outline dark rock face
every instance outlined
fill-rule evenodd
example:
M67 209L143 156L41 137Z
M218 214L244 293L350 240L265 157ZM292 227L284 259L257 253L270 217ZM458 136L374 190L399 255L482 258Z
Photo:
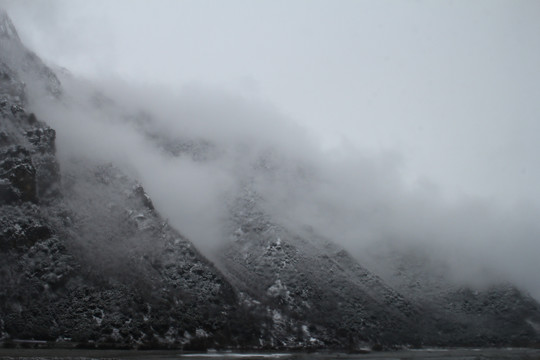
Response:
M28 114L24 108L26 97L24 84L16 72L9 67L6 62L0 61L0 114L2 121L0 128L0 192L4 195L0 199L0 203L11 203L19 201L28 201L37 202L39 197L44 202L58 196L59 176L59 168L55 156L55 131L43 122L37 120L34 114ZM11 24L4 18L2 28L10 28ZM13 41L19 41L17 36Z
M42 252L57 253L55 249L61 242L55 233L54 223L45 206L41 205L54 200L57 194L50 189L59 188L59 171L54 152L54 131L34 116L28 115L24 107L24 87L13 72L6 70L9 74L0 81L0 263L0 281L2 285L0 292L0 333L3 338L10 335L26 338L42 337L49 339L54 334L49 327L53 320L43 306L44 291L53 277L58 278L62 276L64 271L61 265L48 264ZM44 134L38 142L35 138L35 133ZM8 69L5 64L0 63L0 69Z
M33 114L28 115L20 103L13 103L8 94L4 94L0 101L0 114L3 120L0 136L0 190L4 195L0 202L5 203L10 203L18 201L28 201L37 202L38 198L44 201L48 201L58 196L60 176L58 164L55 157L55 131L44 123L37 120Z
M228 320L235 317L237 300L233 289L217 270L196 251L188 240L167 225L160 217L143 188L112 165L97 165L80 160L65 169L65 181L61 184L59 169L54 153L55 132L34 116L26 113L22 104L17 104L17 112L10 111L12 103L5 97L0 128L4 140L1 147L0 180L2 199L0 206L0 283L0 303L1 333L12 338L51 340L67 338L80 342L91 341L128 344L163 343L179 346L192 344L225 345L228 341L226 329Z
M8 196L5 202L12 200L30 201L35 202L37 201L36 192L36 171L33 165L28 151L22 147L17 146L6 149L1 155L4 159L0 164L3 171L1 177L5 184L9 183L11 186L8 193L15 196Z
M28 205L21 207L6 207L2 209L3 215L0 219L0 224L2 228L0 240L0 250L5 251L16 250L14 251L23 252L40 240L47 240L52 234L52 230L40 216L39 211Z

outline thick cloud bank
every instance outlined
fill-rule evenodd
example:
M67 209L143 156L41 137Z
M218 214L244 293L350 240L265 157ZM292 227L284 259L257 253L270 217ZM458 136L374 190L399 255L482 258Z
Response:
M508 280L523 286L540 299L538 255L540 251L538 142L540 105L539 39L538 2L480 1L466 5L450 1L431 2L343 1L247 2L135 1L14 1L0 2L9 11L23 41L47 61L69 68L75 75L62 75L65 96L60 103L36 97L32 107L58 131L58 151L64 162L76 155L119 164L140 179L161 213L209 254L223 239L222 226L230 199L248 183L262 194L267 211L284 224L309 233L310 229L331 238L362 258L373 244L385 243L417 247L450 264L455 279L482 284L497 280Z
M213 89L192 86L176 91L133 87L121 82L89 83L68 76L63 79L66 95L61 102L45 97L32 105L58 132L59 157L65 162L74 157L89 157L96 160L118 164L141 180L160 212L210 256L213 250L225 240L223 230L231 200L248 183L262 195L265 209L279 222L300 232L313 231L340 243L361 259L366 249L379 242L392 243L398 246L414 246L449 264L454 279L475 285L504 280L515 282L538 297L537 280L540 226L536 220L540 212L535 203L521 202L513 206L503 205L492 199L469 197L449 201L442 196L436 185L427 181L409 185L403 179L403 161L397 152L367 154L347 144L326 151L319 146L315 135L295 124L269 105ZM185 152L174 153L174 144L187 147Z

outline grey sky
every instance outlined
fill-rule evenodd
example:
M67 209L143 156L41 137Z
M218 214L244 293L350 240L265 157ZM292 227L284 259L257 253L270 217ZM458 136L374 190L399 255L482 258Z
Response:
M447 195L477 194L511 200L522 197L540 199L540 170L536 137L540 132L540 71L538 65L540 61L540 4L536 1L143 1L71 1L19 1L6 3L24 41L49 61L65 66L76 74L97 75L115 75L143 83L161 83L176 87L192 82L199 82L267 100L296 121L323 134L325 146L333 146L344 140L369 151L394 150L403 155L405 176L412 183L420 177L438 184Z
M518 198L540 199L540 169L537 137L540 132L540 21L540 3L536 1L151 1L70 1L7 1L7 6L25 42L49 61L66 67L76 74L117 76L143 83L160 83L175 87L194 82L226 89L270 102L294 120L322 134L325 147L332 147L344 140L366 151L393 150L402 155L405 178L413 185L419 178L435 183L449 197L476 194L511 202Z

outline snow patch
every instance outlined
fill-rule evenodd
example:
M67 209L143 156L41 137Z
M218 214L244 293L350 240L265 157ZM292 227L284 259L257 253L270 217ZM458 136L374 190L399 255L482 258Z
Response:
M304 336L309 337L310 335L310 333L307 325L302 325L301 328L304 335Z
M274 323L280 323L283 318L281 314L278 310L274 309L272 313L272 318Z
M95 320L98 325L101 325L102 322L104 317L104 313L103 310L99 310L100 314L97 316L96 317L95 312L92 316L94 320Z
M199 328L197 329L196 330L196 337L201 338L208 338L209 336L209 335L204 329L200 328Z
M289 293L290 293L285 285L283 285L280 279L276 279L276 280L273 285L270 286L267 290L267 294L272 297L276 297L281 295L287 298L289 297Z

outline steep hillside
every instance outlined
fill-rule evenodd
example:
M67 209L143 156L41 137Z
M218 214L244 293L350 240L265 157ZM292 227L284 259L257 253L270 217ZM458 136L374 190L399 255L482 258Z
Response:
M264 333L269 334L272 346L299 342L305 346L321 343L325 346L358 347L369 343L456 346L491 346L536 344L540 338L538 322L540 311L539 304L527 294L508 283L495 283L489 288L476 288L463 283L451 281L447 265L419 249L403 249L396 243L386 248L374 248L360 256L360 262L331 241L320 236L312 230L302 230L273 218L268 209L277 212L275 202L268 206L268 191L263 195L257 191L256 179L287 178L290 166L268 159L263 152L246 166L245 184L240 194L230 202L229 211L230 220L223 231L223 237L229 239L217 254L216 264L239 291L246 304L266 316ZM154 138L175 156L189 156L196 161L204 162L208 157L219 156L220 151L206 142L187 142L182 139L175 140L163 135ZM310 173L301 168L301 174Z
M267 325L266 331L274 332L276 345L287 344L299 340L307 345L322 345L353 349L371 344L414 344L419 341L417 327L419 313L417 308L388 286L380 279L361 266L345 251L329 241L309 232L302 234L294 233L276 224L259 206L262 199L254 192L246 189L232 208L231 239L220 254L218 262L226 275L241 292L246 302L271 315L273 319Z
M470 283L466 284L454 278L447 263L442 259L429 253L426 249L415 247L404 247L398 244L379 244L366 251L365 262L391 286L423 309L428 327L433 330L427 333L425 343L445 345L459 344L473 346L493 346L508 345L521 346L538 343L540 336L540 306L531 296L504 281L492 281L484 285Z
M55 131L26 110L27 87L44 81L56 85L50 95L61 96L60 84L54 75L36 56L25 50L8 18L2 13L2 54L0 64L0 196L0 284L0 338L48 340L63 340L137 344L175 344L179 346L206 346L232 343L228 322L237 317L237 302L233 289L219 273L182 235L170 228L157 212L141 186L112 165L95 164L85 159L77 159L60 170L55 155ZM24 72L47 75L24 83L19 75ZM20 67L13 54L27 54L30 59ZM9 43L7 57L5 43Z

